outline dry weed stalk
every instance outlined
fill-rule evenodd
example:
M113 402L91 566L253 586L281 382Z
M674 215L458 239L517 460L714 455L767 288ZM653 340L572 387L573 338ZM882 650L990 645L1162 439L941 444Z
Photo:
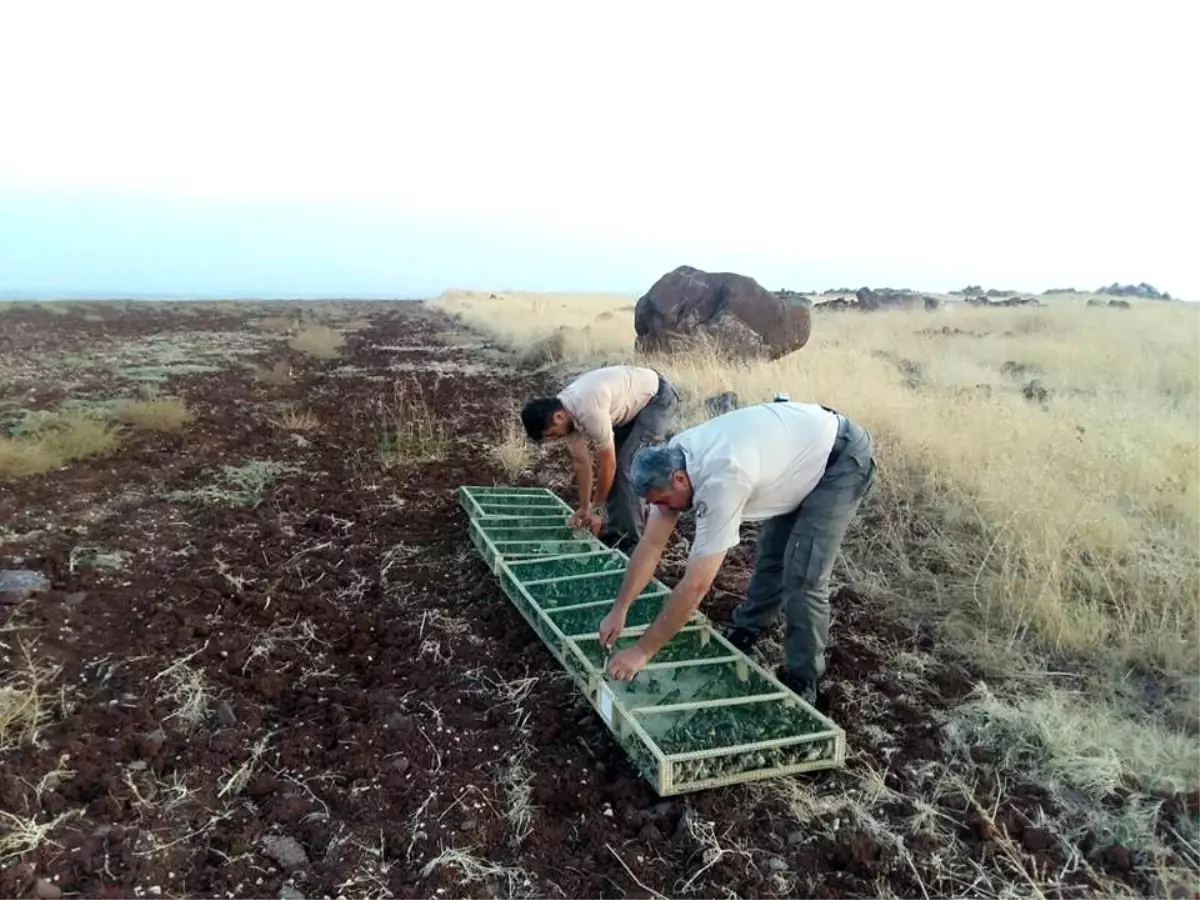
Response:
M4 683L0 685L0 750L6 750L35 742L39 731L50 715L48 703L53 697L45 690L61 671L61 666L43 664L36 659L32 647L23 640L18 639L18 650L19 660Z

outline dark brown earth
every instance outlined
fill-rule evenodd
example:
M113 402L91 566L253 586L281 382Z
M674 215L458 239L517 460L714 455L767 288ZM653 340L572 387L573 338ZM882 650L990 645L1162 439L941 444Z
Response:
M642 781L471 550L454 491L462 484L508 482L485 454L502 429L507 403L549 388L548 378L503 366L454 372L448 366L480 363L482 348L443 343L452 324L412 304L372 309L370 327L350 335L342 361L296 357L292 384L262 385L245 369L174 377L169 386L197 415L182 435L131 437L116 455L0 486L0 522L11 538L0 546L0 566L45 572L54 587L13 609L1 608L5 668L15 665L18 640L62 670L47 691L48 718L37 743L0 753L0 811L42 824L64 817L34 849L0 859L0 896L136 896L647 896L659 894L844 897L979 894L982 884L1011 884L1019 894L1052 882L1063 896L1094 896L1110 876L1134 893L1154 895L1159 883L1124 846L1093 847L1091 862L1075 859L1042 821L1054 802L1036 787L998 782L980 758L974 795L929 792L929 779L945 757L938 713L968 694L977 676L941 647L935 630L913 627L846 582L836 592L829 680L829 714L848 730L848 770L663 800ZM3 317L3 353L26 359L174 330L226 332L246 329L245 314L213 310L186 318L150 308L134 313L54 316L10 311ZM381 410L396 378L415 380L451 435L445 460L387 468L379 460ZM165 496L209 482L209 469L267 459L299 468L266 490L257 506L192 507ZM752 533L730 558L704 611L722 621L744 588L752 558ZM181 718L174 674L200 672L210 695L193 725ZM290 400L317 414L321 427L296 437L274 424L272 403ZM522 839L510 816L513 763L529 772L530 833ZM64 398L51 384L16 381L3 399L48 409ZM72 550L81 545L130 554L124 570L72 566ZM255 360L267 366L286 351L275 337ZM117 391L117 383L98 370L85 389ZM890 659L901 650L922 675L898 671ZM1175 800L1178 815L1196 815L1193 794ZM468 852L478 868L464 869L443 852ZM683 554L676 551L661 577L677 579ZM552 483L562 488L567 466L555 457ZM861 785L877 773L878 793L866 797ZM0 816L0 836L17 821ZM526 471L519 484L547 479ZM913 796L937 798L919 809Z

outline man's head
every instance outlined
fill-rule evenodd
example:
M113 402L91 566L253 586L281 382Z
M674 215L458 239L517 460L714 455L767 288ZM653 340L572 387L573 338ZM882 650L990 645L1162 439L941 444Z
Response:
M634 494L665 512L681 512L691 507L693 496L692 484L686 470L686 461L682 448L665 444L640 449L632 460L630 479Z
M555 439L564 437L574 430L574 423L561 401L556 397L535 398L528 402L521 411L521 419L527 435L533 442L540 443L546 439Z

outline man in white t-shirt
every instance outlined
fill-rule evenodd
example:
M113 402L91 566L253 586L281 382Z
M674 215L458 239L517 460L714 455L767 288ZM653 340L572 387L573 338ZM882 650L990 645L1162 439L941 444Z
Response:
M628 473L635 453L645 445L664 441L679 399L672 385L653 369L629 365L614 365L586 372L567 385L557 396L531 399L520 413L528 438L539 443L547 439L567 439L579 494L579 507L570 520L573 527L587 528L615 546L631 549L641 536L645 518L644 506L632 490ZM598 460L598 477L593 484L593 450Z
M846 417L815 403L771 402L729 412L683 432L668 443L644 449L635 456L631 477L635 492L653 507L613 607L598 631L603 646L610 647L623 629L627 610L652 577L681 512L694 510L696 527L685 576L674 589L660 614L634 645L612 656L607 668L609 676L630 680L691 617L710 587L728 550L739 544L741 522L765 520L757 541L755 570L745 599L733 612L729 641L747 653L784 608L786 615L785 663L779 673L780 680L815 705L824 668L829 622L829 579L842 539L860 503L874 483L876 467L871 435Z

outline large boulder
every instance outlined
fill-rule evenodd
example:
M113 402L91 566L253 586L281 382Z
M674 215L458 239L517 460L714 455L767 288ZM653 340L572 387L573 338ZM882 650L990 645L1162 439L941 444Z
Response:
M810 310L805 306L790 303L760 285L750 277L732 273L708 273L689 266L682 266L661 277L638 301L635 308L636 345L640 352L669 351L690 348L703 341L711 341L721 353L732 356L776 359L801 348L807 343L811 328Z

